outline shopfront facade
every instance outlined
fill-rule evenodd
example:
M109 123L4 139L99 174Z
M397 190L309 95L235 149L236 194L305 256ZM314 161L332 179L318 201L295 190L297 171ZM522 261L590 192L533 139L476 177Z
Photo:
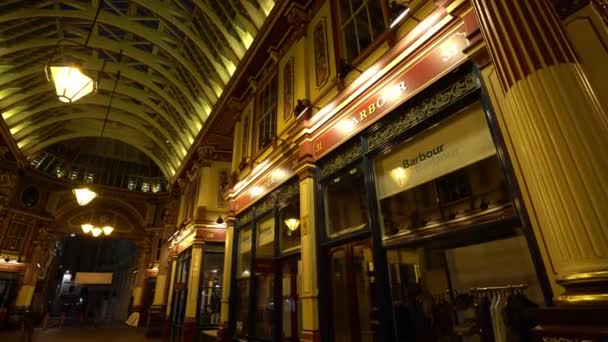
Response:
M416 57L416 62L395 70L373 85L309 138L310 143L301 145L296 155L284 158L278 167L270 168L251 184L248 192L235 199L236 219L233 254L230 335L236 339L287 341L303 335L300 327L290 330L300 322L299 291L303 267L298 248L303 244L286 234L305 234L299 222L311 219L301 214L299 202L314 198L314 249L306 252L315 255L318 292L317 300L320 329L312 338L337 341L389 341L424 340L423 336L449 337L457 326L470 319L473 300L486 288L499 288L505 296L526 295L532 305L542 306L551 300L550 285L540 276L544 271L536 245L515 204L516 196L512 176L499 152L503 149L491 126L492 113L484 96L478 69L461 53L446 58L445 49L456 51L464 42L455 26L447 28L439 41ZM419 306L423 300L441 314L440 305L450 303L458 296L471 299L469 306L463 305L458 317L427 317ZM298 192L297 182L312 181L307 193ZM442 320L443 326L419 323ZM289 220L297 220L297 227L290 229Z
M502 93L499 65L492 61L494 51L485 47L481 30L485 20L467 2L449 1L431 13L381 55L342 87L334 99L306 107L278 136L271 149L247 147L248 135L234 143L242 152L233 162L233 169L244 174L228 193L235 219L231 241L232 259L224 265L232 288L223 295L222 340L281 341L311 341L388 341L497 340L542 338L547 331L532 331L542 320L527 319L530 311L553 306L555 299L578 301L583 297L560 296L555 262L550 257L553 241L539 230L539 209L534 206L525 177L522 156L504 127L515 102L506 103ZM298 220L299 248L284 250L282 238L290 231L288 220ZM293 200L278 199L295 184L300 184ZM237 132L255 132L246 116ZM316 14L308 24L314 28L322 15ZM505 323L493 323L498 314Z

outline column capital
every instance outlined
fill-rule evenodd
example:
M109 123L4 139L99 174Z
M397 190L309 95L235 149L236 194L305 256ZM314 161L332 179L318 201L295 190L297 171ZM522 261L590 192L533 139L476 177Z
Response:
M316 165L312 163L302 163L295 172L298 176L300 180L300 181L309 178L314 178L316 171Z

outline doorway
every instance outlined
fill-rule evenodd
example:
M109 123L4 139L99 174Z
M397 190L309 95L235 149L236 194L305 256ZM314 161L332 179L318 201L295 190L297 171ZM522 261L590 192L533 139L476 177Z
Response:
M368 239L331 248L328 256L330 272L331 318L333 326L333 341L338 342L366 342L381 341L379 325L378 308L376 301L374 268L371 245Z

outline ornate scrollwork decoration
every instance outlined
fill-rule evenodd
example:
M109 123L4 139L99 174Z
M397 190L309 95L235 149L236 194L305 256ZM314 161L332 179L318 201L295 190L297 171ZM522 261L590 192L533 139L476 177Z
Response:
M480 85L475 75L472 72L467 74L447 88L434 94L421 102L408 107L405 112L392 121L388 123L381 129L369 135L368 140L368 145L370 150L375 148L423 121L431 117L467 95L479 89Z
M321 177L325 177L332 174L336 172L357 159L361 157L362 153L360 144L356 143L349 147L347 149L331 158L321 164L320 169L321 173Z

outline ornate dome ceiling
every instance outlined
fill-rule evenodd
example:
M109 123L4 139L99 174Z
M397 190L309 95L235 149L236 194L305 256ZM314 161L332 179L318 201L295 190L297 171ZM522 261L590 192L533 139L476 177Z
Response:
M218 99L274 5L274 0L4 0L0 5L0 112L23 154L31 158L49 146L76 138L100 136L117 73L120 69L120 76L113 98L104 137L112 138L133 146L151 158L167 178L175 173ZM53 84L47 81L43 66L50 61L75 60L84 73L99 79L98 91L70 104L59 102ZM91 36L86 47L71 42L84 43L90 31ZM99 7L100 11L96 24L92 25Z

